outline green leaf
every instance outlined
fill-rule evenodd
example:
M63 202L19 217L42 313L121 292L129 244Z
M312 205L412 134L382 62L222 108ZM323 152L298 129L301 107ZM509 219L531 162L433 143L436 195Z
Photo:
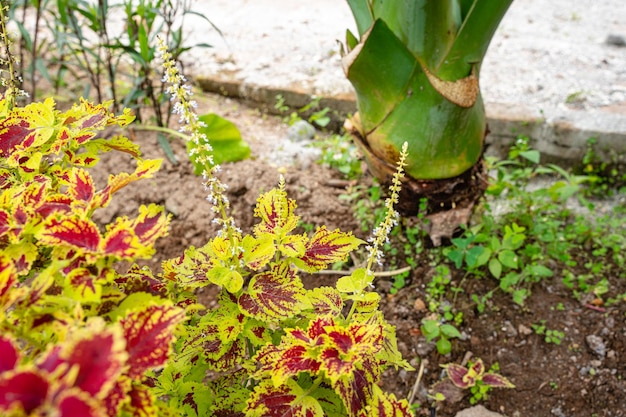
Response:
M441 327L441 332L446 336L449 338L461 338L462 336L460 332L459 332L457 328L450 324L443 324Z
M500 288L505 291L509 291L510 288L518 283L521 278L520 274L516 272L511 272L504 276L500 282Z
M498 255L498 260L505 266L512 269L517 269L518 265L517 259L517 255L513 251L509 250L502 250Z
M353 271L351 275L342 277L337 281L336 288L338 292L345 293L360 293L371 283L373 279L373 275L364 268L359 268Z
M242 138L240 131L233 123L213 113L199 116L199 120L206 125L200 129L200 133L205 134L212 149L211 153L215 164L220 164L224 162L233 162L243 160L250 156L250 147ZM190 159L194 166L194 172L199 176L207 167L204 162L204 158L208 157L206 149L206 143L196 143L190 140L187 144L187 149Z
M531 150L527 151L523 151L519 153L519 155L531 162L535 164L539 164L540 160L540 152L536 150Z
M437 320L424 320L422 326L422 332L428 341L433 340L441 334L439 323Z
M514 290L512 297L514 302L521 306L524 305L524 300L528 297L529 293L529 291L525 289Z
M484 250L479 255L476 260L476 265L474 266L478 267L482 266L488 263L490 260L492 254L492 250L489 248L480 247Z
M498 259L494 258L492 258L489 262L489 271L491 272L492 276L498 279L500 278L502 271L502 265Z
M533 265L529 267L529 271L533 276L540 277L550 277L554 275L552 270L542 265Z
M441 355L445 355L451 352L452 348L452 346L449 340L445 338L442 338L438 340L436 344L437 350Z
M166 155L169 160L173 165L177 165L178 161L172 149L168 139L167 136L159 132L158 134L157 132L157 141Z
M461 268L463 260L464 255L463 251L456 249L448 251L447 256L452 262L454 262L455 266L457 269Z
M242 288L243 284L243 278L239 272L230 268L221 266L219 267L215 267L209 270L207 274L207 278L213 283L217 285L221 286L231 293L236 293Z
M488 254L484 262L479 263L479 260L482 261L483 255L486 251L484 247L480 246L473 246L467 251L465 255L466 265L471 269L485 264L489 258L490 254Z

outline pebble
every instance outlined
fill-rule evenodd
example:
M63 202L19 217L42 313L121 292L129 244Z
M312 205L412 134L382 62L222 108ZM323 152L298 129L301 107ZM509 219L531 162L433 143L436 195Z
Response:
M615 34L609 34L604 42L608 45L616 46L621 47L625 47L626 45L626 39L624 36Z
M594 335L588 335L585 339L588 346L595 354L601 358L604 358L606 354L606 345L604 341L601 337Z
M518 332L510 321L506 320L503 325L501 329L508 337L512 338L517 337L518 333Z
M288 128L287 133L288 139L294 142L301 142L311 140L314 138L316 131L314 126L304 120L299 120L295 122Z
M455 417L503 417L502 415L496 412L491 411L487 409L482 405L478 405L461 411L456 414Z
M522 324L521 323L518 327L518 332L523 335L526 336L532 334L532 329Z

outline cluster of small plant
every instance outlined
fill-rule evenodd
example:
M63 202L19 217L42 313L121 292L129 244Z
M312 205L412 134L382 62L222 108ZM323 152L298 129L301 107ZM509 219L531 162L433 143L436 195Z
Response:
M426 283L425 295L429 314L423 320L421 332L429 340L435 341L439 354L450 353L450 339L460 336L459 329L463 321L462 313L455 308L455 301L468 279L488 278L498 283L490 292L470 294L479 313L491 305L494 292L501 291L510 295L513 302L523 306L537 284L559 278L575 298L582 301L592 297L594 304L608 305L626 300L626 294L616 292L612 285L625 278L626 259L621 249L626 243L626 210L618 205L604 215L598 215L590 196L607 195L607 181L598 181L587 167L587 174L572 174L555 165L541 165L539 152L530 147L528 138L521 136L511 148L507 159L499 160L493 158L488 161L492 178L485 201L478 211L473 224L467 227L460 236L453 238L449 247L425 249L428 237L419 227L408 226L403 221L391 234L392 242L388 245L389 265L413 265L417 262L429 262L435 271ZM347 192L343 198L352 203L363 230L369 230L380 215L380 188L375 185L369 188L358 186ZM543 336L548 343L560 343L564 336L559 330L548 329L542 323L532 326L536 333ZM394 281L390 292L395 293L403 288L403 278ZM597 157L587 153L586 164ZM452 275L460 277L453 286Z

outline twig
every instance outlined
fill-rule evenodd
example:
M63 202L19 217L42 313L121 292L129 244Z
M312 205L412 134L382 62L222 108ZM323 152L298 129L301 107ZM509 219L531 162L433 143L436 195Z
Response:
M375 272L372 274L376 277L388 277L400 274L411 270L411 266L407 266L399 269L388 271ZM311 274L326 275L349 275L354 271L330 270L320 270Z
M417 393L423 374L425 365L423 359L420 363L420 367L419 368L417 377L410 394L408 398L408 404L412 404Z

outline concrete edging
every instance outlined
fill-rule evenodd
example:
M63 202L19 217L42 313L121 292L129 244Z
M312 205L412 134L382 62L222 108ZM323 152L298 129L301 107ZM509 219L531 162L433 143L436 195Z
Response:
M532 111L521 105L486 103L486 107L489 133L487 140L489 154L504 157L509 147L520 134L531 138L533 147L542 153L542 162L550 162L565 166L574 166L580 164L587 150L587 142L591 137L597 140L594 150L602 162L611 163L624 162L626 158L626 116L594 110L584 111L563 111L548 115ZM249 84L234 80L225 80L218 77L196 77L195 81L203 91L222 95L242 100L255 107L272 114L280 114L275 107L278 94L283 97L284 105L292 109L298 109L310 104L314 97L310 94L297 88L276 88ZM335 96L325 96L320 98L319 108L331 108L329 129L338 132L347 116L356 110L355 97L351 94Z

